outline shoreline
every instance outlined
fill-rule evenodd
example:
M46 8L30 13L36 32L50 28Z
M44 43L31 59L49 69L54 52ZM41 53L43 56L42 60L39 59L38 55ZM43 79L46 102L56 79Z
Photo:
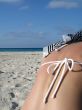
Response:
M5 52L1 51L0 52L1 53L43 53L43 51L3 51Z

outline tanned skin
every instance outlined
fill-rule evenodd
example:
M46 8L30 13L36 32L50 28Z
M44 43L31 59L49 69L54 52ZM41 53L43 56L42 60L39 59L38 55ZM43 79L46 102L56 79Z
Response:
M49 76L46 70L47 70L48 65L46 65L42 67L40 67L37 73L37 76L34 84L32 89L30 93L26 99L24 104L22 108L22 110L82 110L82 66L80 65L75 64L73 70L73 71L67 73L67 74L63 80L63 81L58 91L56 98L52 99L51 96L53 92L56 85L56 83L54 86L48 98L48 102L46 103L47 104L43 103L43 99L48 88L54 76L53 77L51 73ZM45 58L43 58L42 63L49 62L47 61L63 60L65 58L71 58L76 61L82 62L82 42L78 42L80 43L74 43L67 46L60 50L61 51L55 52L53 51L52 53ZM61 72L60 73L61 75Z

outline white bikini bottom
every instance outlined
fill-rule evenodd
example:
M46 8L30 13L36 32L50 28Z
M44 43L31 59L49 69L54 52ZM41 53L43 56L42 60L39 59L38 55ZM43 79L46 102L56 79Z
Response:
M48 100L49 95L53 87L53 86L55 83L57 79L59 74L60 74L61 68L62 70L59 80L53 93L51 98L52 98L56 97L58 90L61 84L66 73L66 71L72 71L75 63L76 64L82 65L82 63L77 61L75 61L72 59L64 58L64 60L58 61L53 61L47 62L42 64L41 67L45 65L49 64L48 68L47 69L47 73L50 74L50 70L53 65L54 67L52 74L53 75L54 73L54 77L47 91L43 100L43 103L46 103Z

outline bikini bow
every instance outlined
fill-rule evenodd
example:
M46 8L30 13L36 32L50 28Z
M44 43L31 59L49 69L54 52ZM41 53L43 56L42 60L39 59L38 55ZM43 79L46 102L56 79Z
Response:
M63 67L61 75L59 80L57 84L53 94L52 93L52 98L56 97L56 95L61 83L67 70L70 71L72 71L74 66L74 62L73 59L69 59L65 58L64 60L58 61L51 61L43 64L40 66L43 66L47 64L50 64L47 69L47 73L50 74L50 70L53 65L54 67L52 74L56 73L55 74L54 77L48 89L44 98L43 102L46 103L49 95L52 89L55 82L56 82L57 78L60 73L62 67Z

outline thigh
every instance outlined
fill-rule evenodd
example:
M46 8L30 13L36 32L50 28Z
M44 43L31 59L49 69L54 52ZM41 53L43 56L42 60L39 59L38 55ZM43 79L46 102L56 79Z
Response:
M49 97L47 109L54 109L52 108L59 110L62 108L64 110L81 110L82 108L81 109L82 101L82 66L80 65L75 64L73 70L74 71L68 72L68 73L65 77L57 94L57 97L53 99L52 99ZM74 60L75 61L77 61L82 62L82 50L81 52L82 47L82 43L81 42L79 43L75 43L68 46L64 48L58 52L52 52L46 59L45 58L43 62L45 62L53 60L61 60L65 58L70 58ZM56 87L56 85L54 85L51 95L52 95L53 92ZM48 87L49 85L51 83L48 83Z
M33 110L47 110L45 109L50 110L54 110L52 109L61 110L59 109L66 110L81 110L81 105L82 101L81 103L82 93L82 70L81 72L82 67L79 65L75 65L74 67L74 71L70 72L65 77L61 85L61 86L58 91L56 98L53 98L52 100L51 96L56 86L56 84L55 83L52 91L48 99L48 102L46 104L44 103L43 102L44 97L46 93L46 91L47 91L54 76L51 75L53 74L48 75L47 70L48 65L46 65L44 66L39 68L37 75L37 77L34 85L31 92L27 98L24 105L22 110L28 110L26 109ZM54 51L47 57L43 59L42 63L54 60L61 60L65 58L65 57L67 58L71 58L77 61L78 61L82 62L82 54L81 50L82 46L82 43L75 43L77 44L72 44L62 49L58 52L54 52Z

